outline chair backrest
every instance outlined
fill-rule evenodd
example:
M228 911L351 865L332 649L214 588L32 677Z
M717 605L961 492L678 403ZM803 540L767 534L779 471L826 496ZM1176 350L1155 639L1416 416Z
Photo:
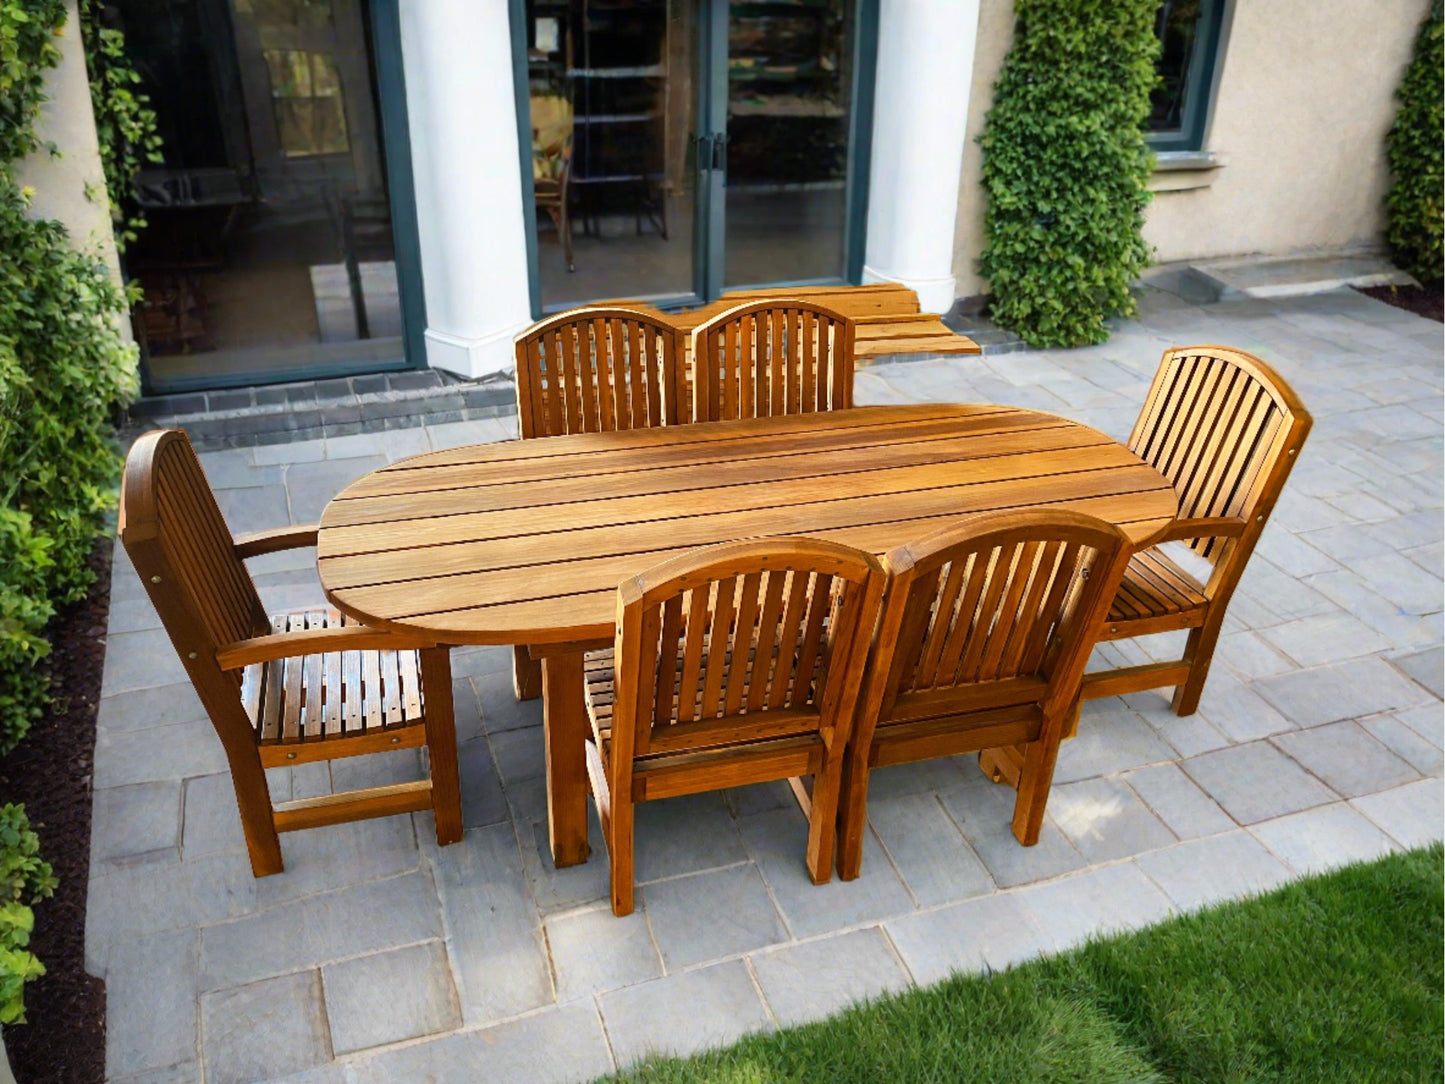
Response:
M614 767L624 769L633 757L653 752L695 749L807 730L833 730L833 741L846 740L883 588L883 570L874 556L842 545L812 539L787 537L722 544L685 554L624 582L619 588L613 726Z
M558 179L570 161L574 123L572 103L567 98L559 95L533 95L530 100L530 109L533 138L532 154L534 179Z
M728 420L785 415L851 407L853 402L855 321L832 309L803 299L767 299L740 304L697 326L692 332L691 357L694 417L698 420Z
M681 335L662 316L620 307L574 309L536 324L515 339L519 425L522 438L629 429L690 421L690 412L680 407L684 375L680 355Z
M1129 448L1170 480L1179 496L1179 518L1235 517L1247 520L1246 540L1257 537L1290 472L1313 421L1289 385L1267 364L1246 352L1209 345L1178 348L1165 353L1129 442ZM1196 538L1188 543L1194 551L1217 565L1233 552L1247 553L1253 546L1221 538Z
M232 537L187 435L181 430L157 430L142 435L131 448L122 478L118 534L205 706L220 729L222 716L232 716L240 706L241 671L222 671L216 663L216 650L230 643L271 632L268 617L247 569L235 553Z
M890 578L864 707L869 720L930 717L1032 703L1065 704L1075 696L1092 643L1129 558L1125 534L1109 523L1068 509L1040 509L991 513L963 520L929 537L891 551L883 560Z

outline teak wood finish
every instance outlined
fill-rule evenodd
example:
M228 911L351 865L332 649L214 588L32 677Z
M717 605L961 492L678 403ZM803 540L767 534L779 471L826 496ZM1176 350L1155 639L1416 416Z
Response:
M448 650L433 639L369 628L330 611L268 616L243 561L264 553L315 544L316 528L291 527L233 539L186 434L175 429L143 434L131 449L122 481L119 535L219 736L227 756L254 876L265 876L283 870L278 832L432 808L439 845L460 840L462 828ZM430 779L272 805L264 769L425 745L429 749Z
M971 339L948 328L937 314L923 313L916 292L900 284L888 282L854 286L798 286L727 291L717 300L699 308L667 314L669 321L686 333L726 310L744 302L792 298L822 304L855 321L855 356L860 362L886 355L917 353L944 354L980 354L982 349ZM656 313L660 312L641 301L613 302Z
M586 700L592 736L587 744L588 775L609 850L613 909L619 917L633 911L634 804L640 801L782 779L812 777L806 861L815 884L831 878L839 780L863 669L883 587L883 571L873 555L833 543L800 538L724 543L677 557L624 582L618 590L615 646L586 655Z
M543 661L553 855L560 866L582 861L587 855L583 650L614 640L616 585L672 557L707 544L804 533L880 555L963 515L1041 505L1070 507L1120 525L1135 546L1145 544L1171 524L1178 504L1167 480L1122 445L1092 428L1052 415L999 405L910 404L479 445L440 451L397 462L361 478L339 494L321 515L317 568L330 603L366 624L450 644L529 644Z
M684 334L661 315L622 307L592 307L567 311L533 325L514 339L519 429L522 439L578 433L608 432L691 421L692 413L683 358ZM529 656L525 646L514 646L513 671L517 699L535 699L542 692L540 664Z
M854 320L818 303L794 298L750 301L728 309L695 328L691 334L691 378L694 418L699 421L722 421L842 409L853 406L854 352Z
M876 767L1018 744L1025 751L1012 831L1024 846L1037 843L1064 726L1075 704L1088 654L1129 555L1128 539L1118 526L1068 509L1030 509L973 517L887 553L888 592L844 773L839 856L840 877L851 880L860 873L869 773Z
M1184 629L1190 630L1182 659L1086 674L1083 700L1173 686L1172 710L1183 717L1196 712L1229 602L1310 431L1313 420L1289 385L1268 364L1245 352L1218 346L1189 346L1166 352L1129 441L1129 448L1170 480L1178 497L1177 521L1148 548L1133 556L1100 635L1106 641ZM1000 750L986 758L984 768L997 779L1017 780L1019 750ZM1183 543L1212 570L1200 579L1158 547L1167 542ZM1067 732L1072 735L1077 725L1076 713Z

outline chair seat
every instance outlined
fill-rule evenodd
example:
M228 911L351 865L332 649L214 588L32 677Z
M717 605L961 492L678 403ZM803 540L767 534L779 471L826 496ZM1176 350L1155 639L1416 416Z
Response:
M257 743L263 746L351 738L366 734L417 726L423 723L423 700L417 650L360 650L282 658L245 667L242 680L242 700L255 728ZM359 624L331 609L273 615L272 632L279 633Z
M1207 605L1201 585L1186 571L1155 547L1141 551L1131 558L1119 589L1109 611L1108 622L1104 638L1112 638L1118 625L1171 617L1170 627L1182 628L1202 622ZM1141 634L1137 630L1127 632L1119 631L1118 635L1131 636Z

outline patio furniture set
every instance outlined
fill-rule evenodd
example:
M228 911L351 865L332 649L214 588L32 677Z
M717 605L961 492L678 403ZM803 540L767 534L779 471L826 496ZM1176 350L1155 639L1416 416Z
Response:
M355 481L328 504L318 524L232 537L184 432L153 431L133 446L123 480L120 535L225 747L255 876L282 870L278 832L431 808L439 845L463 836L448 649L461 644L513 644L518 697L543 696L550 844L558 868L587 860L589 792L609 850L614 913L633 909L633 808L638 801L787 779L809 823L805 861L814 883L859 876L871 768L977 751L984 773L1017 791L1012 831L1023 846L1038 841L1059 744L1077 729L1081 699L1172 686L1178 715L1195 711L1228 603L1312 424L1292 390L1257 357L1216 346L1167 351L1127 446L1060 416L996 405L853 406L853 370L862 336L857 318L812 298L774 292L697 319L624 304L562 313L516 339L520 441L455 448L403 459ZM430 778L272 805L265 768L426 746ZM316 546L318 576L335 611L270 616L262 606L244 561L294 546ZM1190 629L1183 659L1086 674L1095 642Z

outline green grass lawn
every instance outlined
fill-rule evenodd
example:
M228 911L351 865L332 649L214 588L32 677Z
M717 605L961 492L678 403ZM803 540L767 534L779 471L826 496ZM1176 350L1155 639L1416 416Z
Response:
M956 977L942 984L859 1005L827 1021L745 1039L729 1048L684 1059L651 1059L622 1075L625 1081L729 1084L870 1082L1210 1082L1439 1082L1442 1078L1442 906L1442 850L1437 845L1287 886L1259 899L1225 905L990 976Z

